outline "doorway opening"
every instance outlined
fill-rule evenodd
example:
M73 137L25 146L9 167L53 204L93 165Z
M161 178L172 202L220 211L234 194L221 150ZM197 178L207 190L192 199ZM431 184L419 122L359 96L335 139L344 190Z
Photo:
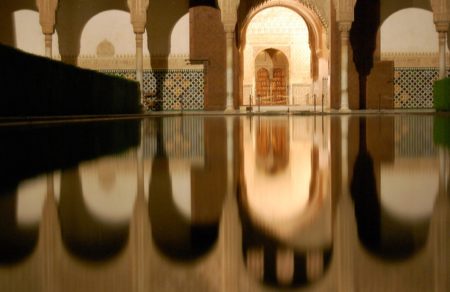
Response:
M246 17L241 34L242 41L240 46L241 62L241 96L240 101L242 106L295 106L304 107L325 104L329 107L329 92L328 87L329 73L329 51L326 45L326 32L323 25L315 12L302 4L282 1L269 1L264 5L251 11Z
M256 85L255 103L259 105L287 105L288 103L289 66L287 57L280 51L275 49L267 49L258 54L255 60L255 70L256 74L255 87Z

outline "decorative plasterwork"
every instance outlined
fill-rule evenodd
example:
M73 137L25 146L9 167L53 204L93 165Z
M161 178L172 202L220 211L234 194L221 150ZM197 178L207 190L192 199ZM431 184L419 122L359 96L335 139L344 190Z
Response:
M411 68L435 68L439 67L439 53L408 53L390 52L388 53L381 53L381 60L386 61L394 61L394 67ZM450 60L447 54L447 65Z
M135 69L135 61L136 63L135 55L117 55L113 57L92 55L83 55L78 57L77 64L79 67L97 70L131 69ZM204 64L191 64L189 57L184 55L174 55L169 57L159 56L145 56L143 62L144 69L204 69Z
M44 34L51 35L54 33L55 20L55 16L56 10L58 4L58 0L36 0L36 4L38 8L39 12L39 21L42 28L42 31Z
M356 2L356 0L334 0L335 5L336 9L336 18L338 22L353 22L354 18L354 9Z
M236 23L237 21L237 9L239 5L240 1L241 0L217 0L221 13L221 17L225 32L234 32Z
M326 50L326 37L324 33L324 30L326 23L322 22L320 14L316 6L309 0L268 0L263 3L252 8L243 21L241 33L241 43L246 44L246 34L248 26L254 17L261 11L267 8L278 6L281 6L289 8L298 13L305 21L309 29L311 48L316 55L319 56L323 55ZM304 4L303 2L308 3L310 4ZM308 5L312 6L310 9Z
M275 6L295 7L299 4L312 11L315 15L320 21L320 22L324 28L328 28L327 18L323 16L320 10L316 5L314 1L310 0L264 0L258 5L253 6L251 10L247 15L254 15L263 9ZM248 16L244 22L244 23L248 22Z
M127 0L127 3L130 11L131 21L135 33L137 34L141 34L145 32L145 28L147 19L147 11L149 4L149 0Z
M434 22L437 24L439 23L446 22L448 27L448 23L450 20L450 8L449 10L450 1L446 0L431 0L431 6L432 6Z
M289 46L273 46L273 45L269 47L267 46L254 46L253 49L253 60L255 59L258 54L269 48L273 48L280 51L289 59L291 58L291 51Z

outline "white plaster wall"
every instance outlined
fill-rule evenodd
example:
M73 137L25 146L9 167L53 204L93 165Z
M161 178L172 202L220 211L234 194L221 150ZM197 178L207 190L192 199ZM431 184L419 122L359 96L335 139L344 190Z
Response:
M190 30L189 13L186 13L175 25L172 31L171 36L171 44L170 55L184 55L189 56L190 48Z
M381 27L381 53L394 52L399 52L403 53L412 52L438 52L438 35L433 20L433 16L432 12L423 9L413 8L407 8L397 12L388 17L383 23Z
M32 54L43 56L45 55L45 45L44 38L39 21L39 14L37 11L29 10L17 10L13 15L15 31L16 47L19 49ZM53 35L53 55L55 56L59 55L58 45L58 37L56 31Z
M100 42L106 40L113 44L115 51L115 55L135 55L135 36L131 22L129 13L118 10L107 10L96 15L87 22L81 34L80 47L80 56L93 55L95 56L97 52L97 47ZM147 40L146 34L144 34L144 54L148 55Z

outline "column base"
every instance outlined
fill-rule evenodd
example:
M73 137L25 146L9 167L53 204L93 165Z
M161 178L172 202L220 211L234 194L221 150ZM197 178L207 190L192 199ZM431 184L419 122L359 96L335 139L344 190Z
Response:
M226 110L225 108L224 113L234 113L238 111L236 110L232 107L226 107Z

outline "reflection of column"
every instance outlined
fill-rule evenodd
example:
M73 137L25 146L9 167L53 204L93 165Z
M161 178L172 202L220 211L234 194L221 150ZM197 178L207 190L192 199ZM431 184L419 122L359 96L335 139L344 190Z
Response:
M57 270L56 265L58 263L59 251L57 244L59 240L58 235L59 233L58 219L56 203L54 196L54 176L52 172L47 175L47 192L46 199L44 203L42 220L40 227L40 246L42 249L42 259L43 267L42 271L43 275L43 291L59 291L58 287L55 286L55 280L59 278L56 274Z
M233 55L234 43L234 31L227 31L226 34L226 90L227 94L226 99L226 111L230 111L234 110L233 102L234 98L234 86L233 82L234 74L233 75L234 69Z
M340 200L339 200L336 213L335 233L336 239L335 252L337 259L338 266L337 271L337 281L338 291L342 291L349 292L354 291L354 281L353 277L354 269L354 241L356 229L355 225L354 210L348 187L348 117L344 116L341 120L342 149L341 162L342 167L341 188Z
M434 205L434 212L432 222L432 242L434 242L433 250L434 252L433 256L434 264L434 291L450 291L450 280L448 276L450 258L449 248L450 244L450 236L449 238L450 230L450 221L449 204L447 190L447 180L446 169L447 165L446 156L446 150L441 148L439 151L440 166L439 185L439 193L436 201Z
M276 253L276 269L277 279L279 283L286 285L288 285L292 283L294 275L294 255L293 251L288 249L284 249L282 250L278 249Z
M233 138L233 128L234 123L232 118L227 118L227 191L227 196L225 202L221 221L222 223L220 234L222 241L223 248L222 251L222 291L239 291L240 259L242 242L238 211L238 205L236 195L234 191L234 178L233 167L234 163Z
M339 22L339 29L341 37L341 102L340 111L349 111L348 92L348 61L349 31L351 27L351 22Z
M52 36L54 32L55 20L56 9L58 4L58 0L37 0L36 3L39 10L39 19L42 31L44 35L45 41L44 39L45 45L45 56L52 59Z
M148 221L148 211L145 198L144 177L144 145L145 125L144 121L141 121L141 142L137 150L137 178L138 180L137 195L134 207L133 217L130 228L130 236L131 240L134 244L132 250L132 263L133 287L132 291L138 292L149 291L149 288L146 284L149 277L149 268L147 262L148 255L147 248L149 235L148 230L150 227Z

